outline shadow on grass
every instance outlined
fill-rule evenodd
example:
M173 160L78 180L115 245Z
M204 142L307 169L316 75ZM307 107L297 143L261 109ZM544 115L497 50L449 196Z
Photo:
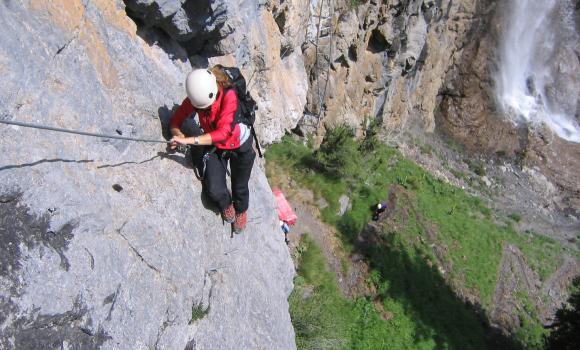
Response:
M433 340L437 349L523 349L522 345L512 338L507 337L497 330L491 327L488 320L480 306L467 303L459 298L435 266L429 263L422 253L411 245L398 241L396 233L388 232L379 225L370 224L365 229L358 242L357 247L367 258L370 267L379 273L372 279L378 291L375 299L384 303L389 299L402 304L406 314L415 322L415 343Z

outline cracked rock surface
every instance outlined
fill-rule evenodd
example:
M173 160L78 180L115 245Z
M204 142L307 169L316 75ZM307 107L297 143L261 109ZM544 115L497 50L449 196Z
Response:
M201 197L201 185L194 175L188 158L182 154L166 154L165 145L85 137L0 124L0 333L0 349L291 349L296 347L286 299L292 288L293 266L278 225L272 194L260 165L256 163L250 183L251 191L248 230L231 238L231 230ZM4 1L0 3L0 65L0 118L100 133L162 140L162 125L184 96L182 81L190 68L188 60L172 60L167 52L142 40L133 21L126 16L123 1L29 1Z

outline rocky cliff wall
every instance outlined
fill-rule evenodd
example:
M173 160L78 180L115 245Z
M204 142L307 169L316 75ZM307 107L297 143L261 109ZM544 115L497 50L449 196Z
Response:
M580 144L567 141L559 137L545 125L515 124L508 119L496 100L496 74L501 63L498 58L499 44L508 22L509 2L492 2L486 7L482 1L477 12L484 14L474 27L460 53L455 55L445 77L445 82L440 91L440 107L436 114L436 123L439 130L461 143L472 153L483 154L489 157L499 157L506 161L513 162L528 172L536 174L533 178L546 183L545 187L556 188L548 202L548 206L576 218L580 217L580 180L577 175L580 171ZM580 67L580 61L569 58L571 49L563 47L555 51L554 64L558 65L566 78L561 79L566 86L562 91L569 95L570 86L578 84L577 72ZM553 92L561 88L552 87Z
M154 1L144 0L126 0L129 15L136 20L142 33L147 36L153 36L151 41L165 43L173 41L185 50L184 57L190 57L194 66L205 66L218 63L239 66L248 81L249 90L258 103L256 127L262 144L269 144L280 139L284 132L295 127L303 114L308 85L301 48L306 32L305 19L309 4L308 0L265 1L219 0L215 1L189 0Z
M325 123L331 125L346 122L361 131L371 119L381 120L386 131L397 134L409 124L418 124L422 129L433 131L435 124L434 113L439 102L438 97L446 73L475 23L485 16L480 6L470 1L422 0L365 1L354 5L352 1L307 0L245 2L220 0L211 2L178 0L166 1L126 0L129 15L136 20L142 32L157 31L182 46L194 64L205 65L214 63L237 64L250 78L250 90L259 101L258 130L265 144L278 140L284 130L292 129L301 119L301 126L323 136Z
M323 7L333 4L334 11L329 12L324 24L333 30L321 33L322 46L314 41L305 43L304 49L306 66L309 73L311 87L308 98L307 111L315 116L321 112L325 122L332 124L347 123L359 130L364 129L370 120L380 120L389 140L414 125L428 132L435 129L435 114L439 101L439 92L443 85L446 73L465 44L478 21L485 16L485 11L479 3L489 4L485 1L411 0L376 1L370 0L353 7L352 3L343 1L321 2ZM328 84L327 93L323 97L318 86ZM321 64L320 50L326 55L328 64ZM325 47L326 42L333 43Z
M251 201L247 231L230 239L231 230L201 197L201 185L194 177L189 160L183 154L166 154L164 145L92 138L10 126L0 126L0 349L235 349L289 349L296 348L286 300L292 288L293 266L278 226L273 198L261 167L256 164L251 180ZM138 31L133 21L127 17L122 1L1 1L0 5L0 83L1 118L95 132L159 139L172 107L184 98L183 81L191 66L181 46L166 40L161 47L145 40L161 33Z
M466 147L470 153L491 158L501 156L503 162L510 162L536 173L558 189L550 205L557 210L577 217L580 212L580 183L576 175L580 170L580 144L565 141L546 128L533 128L513 124L497 105L495 76L498 71L500 39L508 22L509 3L490 0L467 1L421 0L362 1L355 5L349 1L320 1L312 2L310 25L302 48L310 87L304 116L299 124L302 131L317 135L316 142L321 141L325 131L325 125L350 124L361 134L373 119L381 123L383 141L396 143L402 133L409 132L415 134L431 133L437 130ZM578 61L570 60L572 49L560 50L554 62L562 72L577 71ZM567 77L563 83L573 86L578 81L573 74L563 74ZM564 95L569 96L568 89L562 89Z
M414 126L421 132L442 131L467 146L468 150L492 155L503 154L519 165L553 196L552 202L573 214L580 212L578 145L563 141L545 129L533 131L504 122L493 98L497 40L502 29L502 4L494 0L389 0L383 1L309 0L167 0L65 1L13 0L0 3L0 58L2 118L129 136L160 137L161 129L184 95L183 81L191 66L203 67L217 63L240 66L259 105L256 126L262 144L272 143L298 124L301 131L314 133L320 142L327 126L347 122L361 134L372 119L382 123L384 141L390 142ZM294 343L285 300L291 286L292 271L286 250L280 244L268 186L259 166L252 177L251 234L232 239L218 217L200 205L200 189L183 154L166 154L163 146L87 138L2 126L1 211L4 233L2 269L2 345L29 348L41 346L28 339L51 339L55 348L65 343L76 347L158 347L162 348L199 347L293 348ZM121 193L112 190L113 183L123 186Z

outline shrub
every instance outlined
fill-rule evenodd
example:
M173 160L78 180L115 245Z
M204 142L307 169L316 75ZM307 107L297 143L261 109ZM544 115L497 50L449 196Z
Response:
M333 178L348 177L353 176L358 170L358 162L359 154L357 150L357 143L354 139L354 130L347 125L341 125L327 132L323 140L319 149L315 153L315 158L326 174Z
M202 302L196 303L194 302L193 306L192 304L192 309L191 318L189 322L190 325L199 320L205 317L209 312L210 306L208 305L205 309L203 306Z
M508 218L509 218L515 222L518 223L520 222L522 218L521 214L517 213L513 213L508 216Z
M380 141L378 137L378 133L380 128L380 121L376 120L371 121L365 132L364 138L362 140L358 149L362 152L372 152L380 145Z
M421 153L425 155L432 155L434 151L434 147L428 144L424 144L419 147Z
M556 314L556 321L550 334L546 339L546 349L559 349L563 350L568 349L577 349L580 344L580 275L573 280L573 291L568 301L568 306L564 305Z
M481 161L470 159L466 162L470 170L476 174L480 176L485 176L486 172L484 164Z

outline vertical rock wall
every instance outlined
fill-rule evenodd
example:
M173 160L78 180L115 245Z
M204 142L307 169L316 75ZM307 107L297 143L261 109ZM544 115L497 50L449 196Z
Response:
M473 149L519 156L521 163L546 175L561 190L558 201L566 208L579 209L578 174L578 147L556 138L546 130L533 133L502 121L494 103L492 75L502 10L495 0L374 0L355 2L343 0L162 0L69 0L11 0L0 3L0 74L0 117L95 132L160 138L161 128L184 95L183 80L192 67L220 64L240 66L259 105L256 127L263 145L273 142L297 125L322 137L326 125L348 123L361 133L372 119L381 121L387 142L414 126L431 133L436 127ZM294 341L286 299L291 288L292 266L278 229L269 188L259 165L253 171L249 233L230 239L229 230L213 212L201 204L200 184L194 179L188 160L181 154L166 155L163 145L93 139L0 125L0 221L0 348L294 348ZM114 183L122 187L120 193L112 189Z
M461 53L461 49L481 15L477 2L461 1L394 0L382 2L368 1L353 7L352 2L336 1L318 1L316 9L331 5L336 9L326 22L332 25L332 36L322 32L318 40L332 40L332 50L326 49L328 60L328 76L321 74L314 58L322 48L310 42L305 43L306 68L310 75L311 87L306 111L317 116L322 108L324 121L332 124L347 123L360 130L366 126L365 122L376 119L381 121L387 134L393 137L411 125L416 125L429 132L435 129L435 114L437 108L439 92L443 85L446 73ZM322 98L317 89L311 88L320 84L320 79L328 81L329 87L327 95Z
M164 145L94 138L0 125L0 349L225 349L240 348L289 349L296 348L286 300L292 288L293 267L277 221L273 198L261 167L256 164L250 183L251 192L248 231L230 239L231 230L201 197L201 185L194 177L189 159L181 154L166 154ZM0 2L0 74L0 118L103 133L162 140L162 127L173 107L184 97L183 82L190 69L186 51L168 41L162 43L165 49L143 40L121 1L88 0L14 1Z
M499 42L507 24L508 3L495 3L479 2L476 12L483 15L469 33L461 50L454 58L453 63L446 74L445 83L440 92L441 107L436 116L439 129L465 146L469 151L494 156L499 154L527 169L532 169L559 190L549 201L559 210L577 218L580 214L580 180L577 175L580 171L580 144L567 141L560 138L546 126L517 125L508 120L496 103L495 76L498 70L498 52ZM570 61L569 66L575 66L579 63ZM562 72L571 68L562 66Z
M308 1L304 0L274 1L249 1L233 0L201 1L197 0L189 1L180 0L164 1L126 0L130 15L136 20L143 32L158 31L183 47L194 65L203 67L217 63L239 66L248 81L249 90L258 103L256 128L262 144L268 144L281 138L285 131L294 128L303 113L308 86L301 48L306 30L304 13L307 13Z
M579 145L561 139L545 128L532 129L511 124L497 107L495 96L495 74L498 69L498 54L499 39L505 27L508 4L491 0L466 1L432 0L418 0L362 1L355 5L349 1L318 0L311 2L310 19L306 40L302 46L309 84L305 114L299 124L302 131L316 134L318 143L322 140L326 125L349 124L361 134L372 119L382 123L383 139L390 143L405 131L423 133L438 130L466 146L469 151L494 156L498 154L507 155L507 160L537 170L562 190L555 203L558 208L577 214L580 207L579 182L576 175L580 169ZM570 70L568 66L562 66L561 71ZM572 68L578 62L569 62Z

